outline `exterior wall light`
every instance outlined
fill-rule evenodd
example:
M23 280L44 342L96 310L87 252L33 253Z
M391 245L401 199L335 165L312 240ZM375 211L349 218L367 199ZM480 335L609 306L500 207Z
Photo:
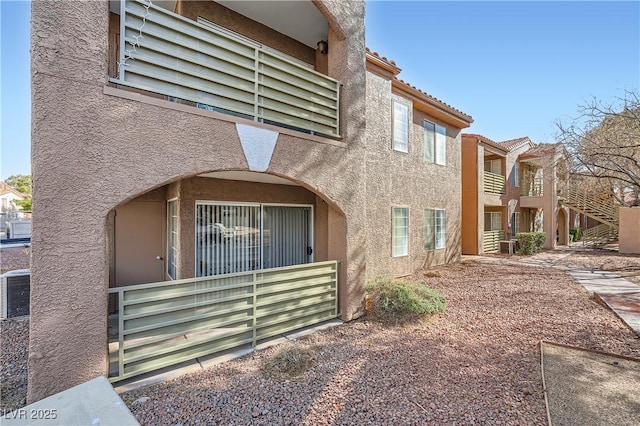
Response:
M317 43L317 47L320 53L323 54L327 54L328 52L328 45L327 41L322 40Z

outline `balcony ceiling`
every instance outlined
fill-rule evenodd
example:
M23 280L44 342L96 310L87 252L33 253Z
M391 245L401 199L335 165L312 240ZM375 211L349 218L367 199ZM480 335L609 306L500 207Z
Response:
M250 1L222 0L217 2L226 7L265 25L302 43L315 49L319 40L327 40L328 30L328 23L324 17L311 1L278 1L264 0Z
M328 23L324 17L311 1L283 1L261 0L244 1L232 0L217 1L224 6L253 20L259 22L316 50L318 40L327 40L328 34ZM153 0L154 4L174 12L177 0ZM120 0L110 0L110 12L120 14Z

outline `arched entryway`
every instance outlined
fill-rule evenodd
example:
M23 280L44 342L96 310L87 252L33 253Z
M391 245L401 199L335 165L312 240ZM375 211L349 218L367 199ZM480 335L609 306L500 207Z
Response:
M346 277L338 272L346 258L346 217L335 204L308 189L301 183L275 175L243 171L215 171L184 178L147 192L114 208L110 222L113 242L110 259L109 344L111 377L115 380L125 379L166 366L237 347L252 346L264 339L338 316L345 295Z
M563 208L559 208L557 216L557 235L556 241L558 245L568 245L569 241L569 230L568 228L569 224L568 215Z

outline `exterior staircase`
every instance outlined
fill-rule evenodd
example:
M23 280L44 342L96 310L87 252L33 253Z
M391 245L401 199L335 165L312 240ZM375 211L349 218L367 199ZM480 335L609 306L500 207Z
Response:
M617 240L619 227L618 206L611 200L607 200L574 187L569 187L559 193L559 202L570 209L587 217L597 220L600 224L584 231L582 240L587 244L595 246L601 246L613 241Z

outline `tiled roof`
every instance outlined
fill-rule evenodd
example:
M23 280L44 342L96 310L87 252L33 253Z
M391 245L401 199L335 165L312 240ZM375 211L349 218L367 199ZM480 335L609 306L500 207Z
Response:
M4 182L0 182L0 195L4 195L8 193L12 193L17 196L23 199L24 199L28 197L28 195L22 193L16 190Z
M462 137L471 137L476 138L481 142L498 149L506 153L508 150L507 148L503 146L499 143L492 140L482 135L478 134L470 134L464 133L463 132Z
M397 65L395 61L382 56L377 52L372 51L367 47L365 52L371 55L377 59L382 61L393 67L397 67Z
M466 118L469 122L473 122L473 118L469 115L457 109L422 90L402 80L395 77L395 80L417 91L426 97L435 102L461 115Z
M499 142L499 144L506 148L506 149L511 150L525 143L526 142L531 142L528 136L523 137Z
M563 145L560 143L556 143L554 144L539 144L534 146L525 152L520 154L519 158L530 158L541 157L549 155L555 153L559 147Z
M470 123L473 122L473 118L469 115L434 97L401 79L397 78L397 74L402 70L397 66L396 62L386 57L381 55L377 52L372 51L368 48L366 48L366 54L370 61L376 62L393 75L393 82L398 83L406 89L410 89L415 92L417 92L416 96L421 97L437 105L445 110L448 110L455 115L457 115L465 121Z

